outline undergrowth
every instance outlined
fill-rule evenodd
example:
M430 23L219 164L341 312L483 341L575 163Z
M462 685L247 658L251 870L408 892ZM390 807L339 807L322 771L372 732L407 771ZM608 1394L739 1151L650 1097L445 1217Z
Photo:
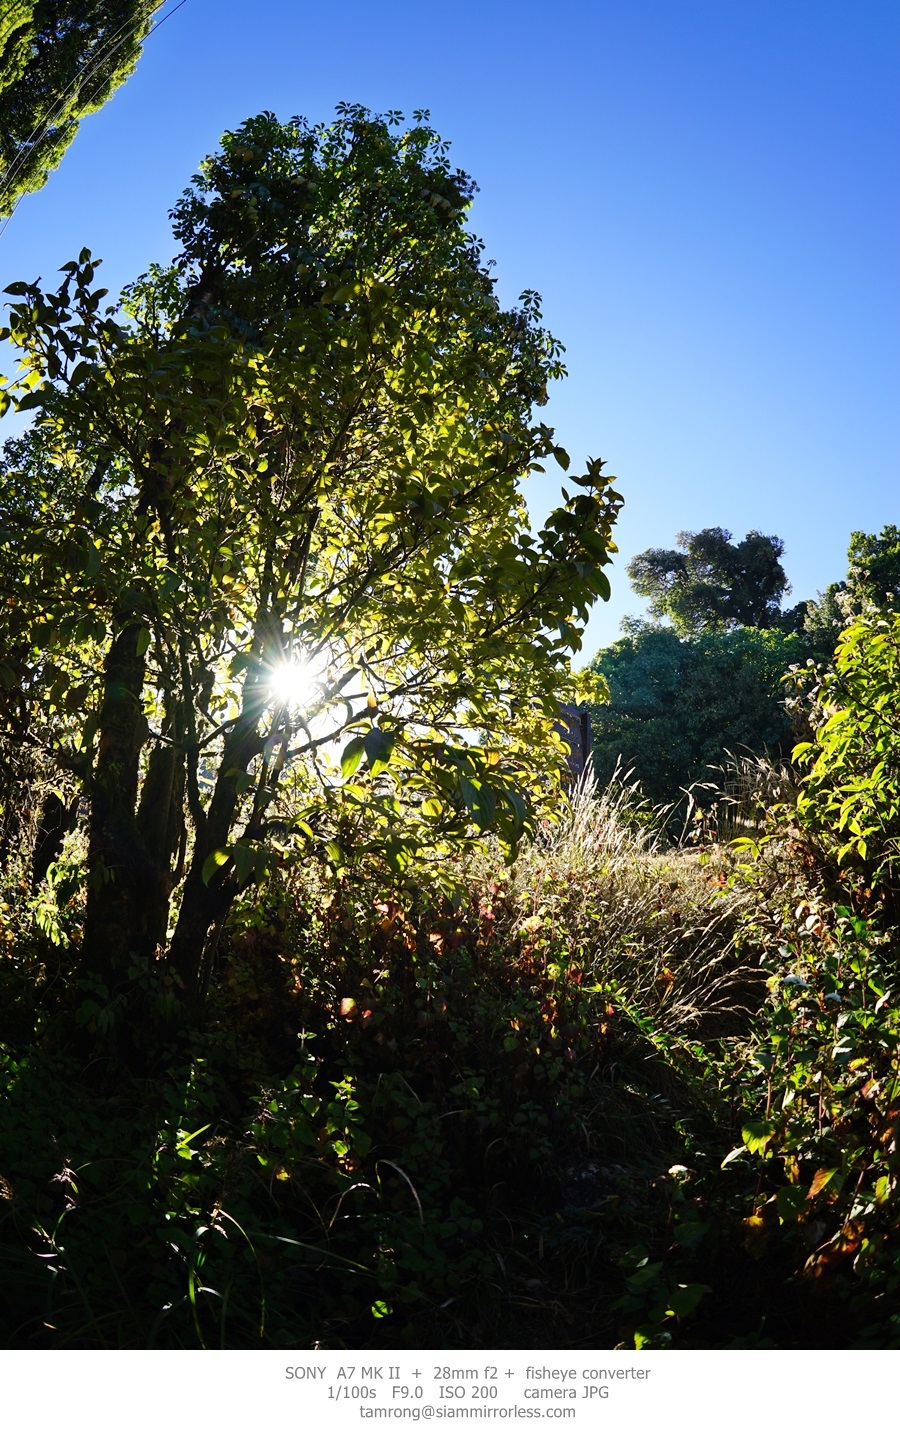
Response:
M826 887L814 852L781 826L753 860L720 845L666 848L625 783L581 792L559 827L547 828L511 868L487 851L460 868L456 900L395 882L374 866L340 878L310 867L285 870L238 908L221 946L205 1025L131 1063L116 1048L85 1063L71 1018L91 1000L63 970L58 939L9 887L1 911L4 1009L0 1061L0 1337L9 1348L805 1346L900 1343L894 1308L896 1037L890 936Z

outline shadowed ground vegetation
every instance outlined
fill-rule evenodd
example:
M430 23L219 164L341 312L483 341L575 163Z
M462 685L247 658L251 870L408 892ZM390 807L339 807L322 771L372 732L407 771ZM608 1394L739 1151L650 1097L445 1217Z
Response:
M129 1066L119 1051L84 1064L73 1029L98 1030L103 1015L68 976L30 906L9 887L3 910L3 1126L0 1138L3 1339L8 1347L519 1347L895 1345L893 1305L894 1022L888 938L842 899L820 851L793 826L762 844L749 865L725 846L663 848L631 788L581 792L561 826L546 829L511 868L487 851L460 866L456 899L394 883L375 864L350 876L289 870L239 903L222 938L206 1024Z

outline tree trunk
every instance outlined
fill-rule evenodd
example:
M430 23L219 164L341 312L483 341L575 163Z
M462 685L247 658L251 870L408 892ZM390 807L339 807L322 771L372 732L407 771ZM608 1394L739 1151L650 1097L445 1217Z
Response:
M173 867L182 840L184 826L185 755L177 745L160 743L151 751L137 815L137 833L145 862L146 886L141 896L141 907L136 912L142 951L149 957L165 943L168 921L169 904L176 877Z
M183 983L189 1007L194 1014L198 1011L205 992L207 943L209 932L224 916L239 889L228 865L203 879L204 866L212 852L227 847L239 805L238 782L263 747L259 724L262 707L258 682L254 679L245 690L243 713L225 742L215 788L203 830L197 830L191 864L185 883L179 915L169 952L170 965Z
M127 618L115 636L105 662L105 687L101 709L98 757L91 785L91 804L89 825L88 890L82 969L101 978L110 992L122 981L137 945L140 901L144 892L145 862L135 816L140 754L147 736L147 724L142 705L145 659L138 649L144 628L140 622Z

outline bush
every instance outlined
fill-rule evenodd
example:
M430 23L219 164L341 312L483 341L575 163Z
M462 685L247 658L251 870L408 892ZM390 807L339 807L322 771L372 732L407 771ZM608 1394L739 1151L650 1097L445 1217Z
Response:
M813 740L797 745L794 756L808 768L798 796L797 814L804 828L812 834L823 852L848 874L859 890L868 887L883 900L892 918L900 911L900 718L897 711L900 686L900 613L881 614L874 611L857 618L840 634L833 667L827 671L816 694L813 715L816 728Z

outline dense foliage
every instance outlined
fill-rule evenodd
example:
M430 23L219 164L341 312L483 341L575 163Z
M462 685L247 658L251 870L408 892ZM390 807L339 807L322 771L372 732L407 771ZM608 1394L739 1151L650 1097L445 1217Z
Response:
M846 578L830 584L817 600L808 602L804 624L804 633L817 653L830 660L842 629L849 619L872 607L882 610L890 609L892 603L900 598L900 529L889 523L878 533L852 532L847 557L848 564Z
M781 614L781 599L790 589L780 559L785 548L780 538L751 531L740 543L733 543L730 531L718 527L678 534L676 550L652 549L638 554L628 563L627 574L635 592L649 600L652 616L668 619L679 634L692 635L741 627L794 629L800 613Z
M159 0L10 0L0 17L0 215L10 214L22 195L40 190L74 138L82 118L102 107L133 70Z
M880 614L874 609L850 622L840 633L833 666L826 671L817 692L815 738L796 747L795 756L808 768L799 801L799 813L807 829L815 835L824 853L834 858L842 871L854 872L873 896L886 901L893 913L900 914L900 718L897 701L900 684L900 613Z
M618 764L635 771L648 798L660 805L682 800L687 786L713 778L712 768L724 762L727 752L769 752L775 757L788 755L793 742L782 679L789 666L806 655L801 637L780 631L749 628L707 633L686 641L671 628L644 624L633 626L630 634L598 652L591 667L607 681L609 702L592 706L595 764L602 784L611 779Z
M61 827L87 816L82 977L121 1027L138 988L162 1015L202 1002L221 926L235 897L298 847L347 868L377 850L397 874L424 857L439 881L449 848L490 828L514 851L564 749L553 729L558 699L575 690L568 665L591 601L609 590L604 570L619 499L596 461L538 535L531 535L518 483L543 459L569 460L533 412L563 368L532 293L504 312L465 218L473 186L420 115L413 128L347 106L330 126L259 116L228 136L173 212L180 247L173 265L141 277L118 308L105 306L89 253L66 265L58 291L14 283L8 334L26 354L10 393L36 417L30 435L7 451L0 563L14 600L4 605L8 767L40 754L45 799L36 840L58 853ZM35 805L37 787L17 781L19 806Z
M59 984L71 975L22 902L1 908L4 1118L0 1135L0 1335L15 1347L503 1347L834 1347L900 1345L896 1303L898 1029L895 936L882 908L860 913L867 894L855 872L838 890L793 810L771 811L766 835L737 859L724 849L658 854L628 818L628 791L580 802L562 830L524 853L511 869L487 855L463 865L468 896L454 906L424 888L397 890L377 867L348 877L294 869L234 908L204 1032L168 1050L151 1080L84 1067L51 1040Z

